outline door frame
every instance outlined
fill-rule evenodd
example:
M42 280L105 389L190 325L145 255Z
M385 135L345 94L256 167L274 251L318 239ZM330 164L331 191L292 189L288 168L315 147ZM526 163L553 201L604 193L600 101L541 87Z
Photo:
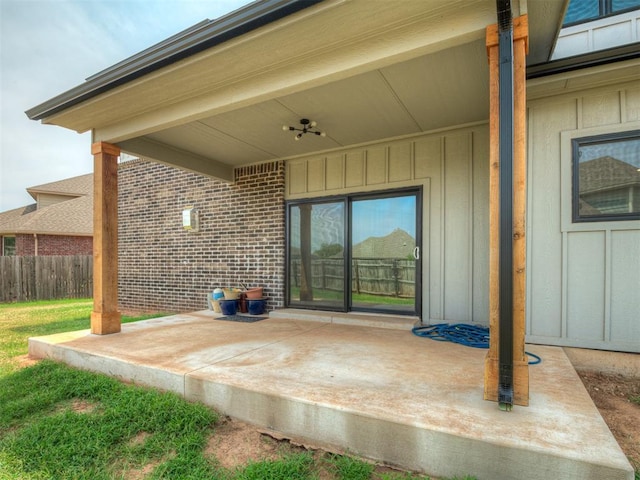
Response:
M423 217L423 189L420 185L401 188L364 192L349 193L338 195L289 200L285 202L285 303L285 307L324 311L381 313L397 315L422 317L423 267L425 259L425 251L423 245L424 232ZM371 308L361 308L353 309L351 293L352 277L352 270L351 266L352 252L351 238L352 232L352 205L353 201L399 196L416 196L416 209L415 213L416 225L416 244L420 252L419 258L416 262L414 310L410 312ZM290 286L291 279L290 270L291 210L294 206L312 203L329 203L344 201L344 255L345 267L343 301L343 308L326 307L316 308L306 305L291 305Z

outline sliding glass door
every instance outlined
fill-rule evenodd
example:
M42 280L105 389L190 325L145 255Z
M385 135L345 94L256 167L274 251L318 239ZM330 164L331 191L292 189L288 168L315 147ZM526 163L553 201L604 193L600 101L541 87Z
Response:
M291 202L288 206L287 271L287 305L293 307L345 311L351 310L408 314L420 314L420 215L420 190L407 190L368 195L353 195L336 198L297 202Z
M288 296L290 305L321 309L342 310L345 304L345 201L319 203L303 203L289 206L288 267Z
M356 310L389 311L416 314L416 283L419 258L419 248L416 242L417 234L417 194L401 196L394 195L377 198L352 199L351 204L351 227L350 231L351 245L351 309Z

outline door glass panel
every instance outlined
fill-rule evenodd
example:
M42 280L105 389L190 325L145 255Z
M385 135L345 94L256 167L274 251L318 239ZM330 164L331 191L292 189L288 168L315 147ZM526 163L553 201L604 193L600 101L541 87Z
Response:
M351 304L352 309L412 313L416 312L416 282L417 260L419 253L416 249L416 195L355 200L351 204Z
M315 307L343 310L345 303L345 251L344 247L345 205L343 201L333 203L301 204L290 206L289 268L289 305L296 306Z

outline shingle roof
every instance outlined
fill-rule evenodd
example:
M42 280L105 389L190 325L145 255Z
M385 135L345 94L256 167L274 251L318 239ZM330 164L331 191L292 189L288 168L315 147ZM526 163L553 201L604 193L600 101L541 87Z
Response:
M640 184L640 171L633 165L609 156L605 156L584 162L579 163L580 187L580 194L582 194Z
M36 210L38 204L32 204L3 212L0 212L0 226L7 222L12 221L32 212Z
M405 258L413 252L415 245L415 240L408 232L398 228L384 237L370 237L353 246L352 257L399 258Z
M38 234L88 236L93 236L93 173L80 176L27 188L28 192L36 199L38 193L45 193L64 196L76 196L78 197L66 200L43 207L37 208L37 203L0 213L0 235L29 234Z
M27 188L27 191L35 200L38 193L44 193L77 196L88 195L92 194L93 188L93 174L89 174L78 176L58 181L30 187Z
M23 213L4 222L0 216L0 234L15 234L19 233L28 234L44 234L89 236L93 235L93 195L87 195L55 204L35 210L31 210L27 207L23 207Z

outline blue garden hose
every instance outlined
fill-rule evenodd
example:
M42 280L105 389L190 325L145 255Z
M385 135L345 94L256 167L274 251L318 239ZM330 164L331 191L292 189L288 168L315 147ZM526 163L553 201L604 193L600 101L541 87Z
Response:
M417 326L412 329L412 333L417 336L428 338L438 341L448 341L475 348L489 349L489 328L476 325L462 324L446 324L444 323L427 326ZM539 364L543 360L539 356L529 352L524 352L533 359L529 361L529 365Z

